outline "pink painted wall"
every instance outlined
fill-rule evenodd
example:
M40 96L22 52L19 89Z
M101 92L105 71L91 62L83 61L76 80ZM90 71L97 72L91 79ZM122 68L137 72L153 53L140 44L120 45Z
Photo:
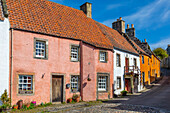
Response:
M102 99L108 99L108 92L110 92L110 98L114 97L112 95L113 75L113 53L111 51L107 51L108 53L108 62L106 63L101 63L99 60L99 49L97 49L92 46L86 44L82 44L82 49L81 49L83 56L81 58L81 66L82 68L81 75L83 75L81 80L83 81L82 84L82 88L81 86L82 92L82 99L85 101L91 100ZM110 85L110 91L102 93L98 92L98 95L97 92L97 73L109 73L110 75L110 81L109 79ZM89 75L90 75L91 81L89 81L87 80L88 76Z
M97 73L99 72L110 73L110 94L112 98L113 73L113 53L110 51L108 51L108 59L109 59L107 63L100 63L98 58L99 56L99 49L97 49L92 46L90 46L86 44L82 44L81 49L82 47L82 51L81 55L83 56L81 59L81 65L80 64L80 62L71 62L70 59L70 46L71 44L75 44L79 45L81 41L77 41L59 38L54 37L45 35L38 34L27 32L15 30L13 32L13 64L12 69L13 67L12 76L13 74L12 93L12 105L16 104L18 100L22 99L24 102L33 101L33 100L37 101L37 104L48 102L50 102L50 98L51 94L50 90L51 86L51 74L54 73L60 73L61 75L65 75L65 85L70 82L70 75L80 75L80 66L81 66L81 76L82 83L81 88L82 88L81 93L82 99L85 101L96 100L96 87ZM28 74L33 74L34 76L34 94L32 95L19 95L18 92L18 74L23 74L21 73ZM33 57L34 45L34 37L42 39L47 39L48 41L48 60L40 59L36 59ZM73 93L70 92L70 89L64 89L65 91L65 99L72 97ZM108 93L100 93L98 96L99 99L104 99L108 98ZM91 81L87 81L88 74L90 74ZM42 74L44 74L45 73L44 79L43 77L42 79Z

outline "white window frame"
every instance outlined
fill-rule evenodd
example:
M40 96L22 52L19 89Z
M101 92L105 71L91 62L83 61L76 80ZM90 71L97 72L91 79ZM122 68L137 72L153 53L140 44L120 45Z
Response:
M72 93L75 88L77 90L76 93L79 89L79 76L77 75L71 75L71 91Z
M71 46L71 61L78 61L79 57L79 47L75 46ZM77 58L74 58L75 57Z
M33 75L19 75L18 84L18 92L19 94L23 94L21 93L19 93L21 91L25 91L24 95L25 94L28 94L25 92L29 91L31 91L31 95L33 92ZM32 81L30 83L27 81ZM28 78L31 77L31 79ZM27 86L30 85L32 86ZM29 89L30 87L30 90ZM29 92L29 94L30 94L30 93Z
M47 42L43 41L36 40L36 43L35 48L36 48L35 52L35 56L38 58L45 58L46 56L46 43Z
M102 62L106 62L106 52L104 52L100 51L100 61Z
M99 76L98 79L98 91L107 91L107 76Z
M117 77L117 89L121 89L121 77ZM120 81L119 80L120 80ZM118 82L119 81L119 82Z
M116 54L116 65L117 67L121 67L121 55L120 54ZM118 58L119 55L119 60Z

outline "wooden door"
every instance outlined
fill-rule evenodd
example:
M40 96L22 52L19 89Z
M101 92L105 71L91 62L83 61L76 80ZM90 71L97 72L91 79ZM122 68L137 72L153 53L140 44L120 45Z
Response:
M130 79L127 79L126 77L125 82L125 90L129 92L131 92L131 84Z
M125 68L127 74L129 71L129 58L125 58Z
M63 78L59 76L53 76L52 81L52 102L62 102L63 94Z

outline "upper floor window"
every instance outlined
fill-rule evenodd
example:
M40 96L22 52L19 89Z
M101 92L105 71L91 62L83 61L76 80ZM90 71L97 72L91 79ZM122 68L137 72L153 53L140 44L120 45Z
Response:
M18 86L19 84L18 90L19 88L18 93L21 94L32 94L33 92L33 76L31 75L19 75L19 81Z
M36 38L34 38L34 58L47 59L48 57L48 40L44 39Z
M107 53L108 52L102 51L100 51L99 54L99 61L102 62L107 62L107 56L108 58Z
M73 46L75 45L71 46L71 61L79 61L79 47L77 46Z
M149 58L148 59L148 65L150 65Z
M144 64L144 56L142 56L142 64Z
M136 69L137 67L137 61L135 57L134 59L134 65Z
M45 42L40 41L36 41L36 57L43 58L45 58L45 51L46 53L45 46Z
M116 66L119 67L121 66L121 61L120 54L116 54Z

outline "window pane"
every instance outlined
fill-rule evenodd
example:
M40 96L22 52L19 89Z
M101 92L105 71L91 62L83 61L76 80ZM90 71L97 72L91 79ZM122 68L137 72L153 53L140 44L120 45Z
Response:
M45 42L40 41L36 41L36 57L46 58L45 57Z
M78 47L76 47L72 46L71 49L71 60L74 61L78 61Z
M106 76L99 76L98 81L98 90L101 91L106 91Z
M78 84L78 76L71 76L71 91L74 91L72 90L77 91L78 91L78 87L79 89Z
M27 91L32 91L33 87L32 86L34 85L32 84L33 83L32 80L33 80L32 78L33 78L32 75L19 75L19 85L18 88L19 88L19 93L20 93L20 91L26 91L24 93L27 93ZM23 93L22 93L23 94Z

